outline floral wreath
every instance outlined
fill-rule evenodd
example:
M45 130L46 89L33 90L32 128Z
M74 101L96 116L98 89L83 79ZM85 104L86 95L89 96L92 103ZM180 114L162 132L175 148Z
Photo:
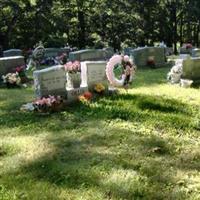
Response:
M131 83L133 79L133 77L135 73L136 68L135 66L130 59L129 56L125 55L126 56L120 55L114 55L109 61L107 64L106 69L106 73L108 80L112 86L116 87L120 87L124 86L125 87L129 85L129 83ZM115 76L114 71L115 66L119 64L121 64L123 68L123 71L121 75L121 79L117 79Z

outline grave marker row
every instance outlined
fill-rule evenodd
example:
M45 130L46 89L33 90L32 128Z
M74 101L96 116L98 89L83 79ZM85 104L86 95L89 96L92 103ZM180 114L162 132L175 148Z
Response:
M100 61L96 62L92 61L88 62L82 62L81 65L81 81L79 87L76 88L68 87L68 83L67 74L69 74L65 71L64 66L60 65L47 68L48 69L38 70L33 73L36 96L40 98L45 96L52 95L59 95L64 96L66 97L68 102L71 102L75 100L81 94L88 90L92 90L93 89L95 84L100 83L107 85L106 73L105 70L106 66L106 62Z

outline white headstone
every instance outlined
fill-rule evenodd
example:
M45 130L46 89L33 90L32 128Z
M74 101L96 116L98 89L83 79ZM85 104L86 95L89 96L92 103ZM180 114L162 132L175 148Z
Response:
M67 95L66 92L66 73L64 67L60 65L51 67L42 70L34 71L33 75L34 77L34 83L37 97L41 97L51 95L59 95L63 96Z
M100 83L104 84L105 86L109 84L108 83L106 76L106 67L107 63L104 61L88 61L84 62L81 62L82 81L81 87L88 87L90 89L94 88L95 84Z

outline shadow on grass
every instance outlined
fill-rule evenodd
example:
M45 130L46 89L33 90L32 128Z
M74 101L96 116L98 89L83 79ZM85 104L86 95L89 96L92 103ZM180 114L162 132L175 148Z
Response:
M123 129L116 129L109 127L114 132L120 136L114 136L109 132L106 134L101 133L97 134L86 134L80 138L72 139L65 135L55 138L49 138L48 142L53 144L55 151L50 155L46 155L23 166L15 173L11 172L3 176L13 177L13 183L17 179L17 187L24 185L24 176L28 181L32 180L42 182L47 182L50 184L66 190L68 188L75 190L85 190L94 189L104 194L105 198L130 199L163 199L171 197L173 190L177 183L175 177L174 168L182 169L182 161L177 156L175 150L177 143L174 141L169 141L158 136L151 136L141 137L131 131L124 133ZM187 165L188 170L194 169L199 170L196 165L191 166ZM125 140L120 140L123 134L127 136ZM177 194L178 196L183 195L180 190ZM19 173L23 174L20 179Z
M141 138L130 131L127 135L127 141L120 141L119 138L123 133L123 130L118 129L114 130L111 126L112 131L121 133L119 137L114 137L108 134L91 134L78 139L70 139L66 136L49 139L49 142L55 146L55 151L50 155L46 155L20 168L16 173L17 174L11 172L5 175L6 176L13 177L13 182L15 182L15 175L17 175L17 188L24 184L24 177L27 177L27 180L32 180L42 182L47 182L52 185L65 189L69 188L76 190L80 189L85 190L94 188L98 191L104 194L105 198L132 199L139 198L162 199L170 195L172 188L166 189L166 185L175 185L173 174L170 170L170 165L166 158L168 157L174 148L170 148L167 142L159 137L154 136L154 138ZM158 147L164 151L157 152L153 152L152 149ZM20 179L19 173L23 174ZM115 145L115 149L111 148ZM158 156L161 160L157 159Z
M168 67L164 68L152 69L138 69L135 80L133 82L134 88L137 88L147 86L152 86L162 84L167 82L167 73L169 72L170 68Z
M158 125L163 126L169 126L169 127L182 129L191 128L191 121L192 115L191 108L187 105L175 100L158 97L151 96L147 95L141 95L122 94L115 96L110 96L103 98L98 99L97 101L89 105L83 105L79 103L72 105L66 108L66 111L60 113L56 113L49 115L39 115L35 113L26 113L19 111L19 107L17 107L11 111L11 107L12 109L16 103L12 104L7 107L4 107L4 109L0 114L0 128L19 128L20 132L25 134L30 133L35 134L42 131L59 132L65 130L70 130L81 127L84 122L88 121L101 119L103 120L122 119L120 120L133 121L140 122L150 124L156 126Z

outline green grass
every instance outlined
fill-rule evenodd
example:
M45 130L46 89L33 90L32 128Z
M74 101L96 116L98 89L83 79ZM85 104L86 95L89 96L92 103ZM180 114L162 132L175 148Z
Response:
M78 104L69 106L65 111L44 116L33 113L23 113L19 109L22 104L31 101L34 97L33 88L21 89L0 89L0 200L21 199L33 200L70 199L94 200L111 199L150 199L154 200L161 199L183 199L196 200L200 198L200 89L185 89L175 85L171 85L166 82L166 75L169 69L164 68L153 70L138 70L136 79L128 92L122 89L119 95L101 98L89 105Z

